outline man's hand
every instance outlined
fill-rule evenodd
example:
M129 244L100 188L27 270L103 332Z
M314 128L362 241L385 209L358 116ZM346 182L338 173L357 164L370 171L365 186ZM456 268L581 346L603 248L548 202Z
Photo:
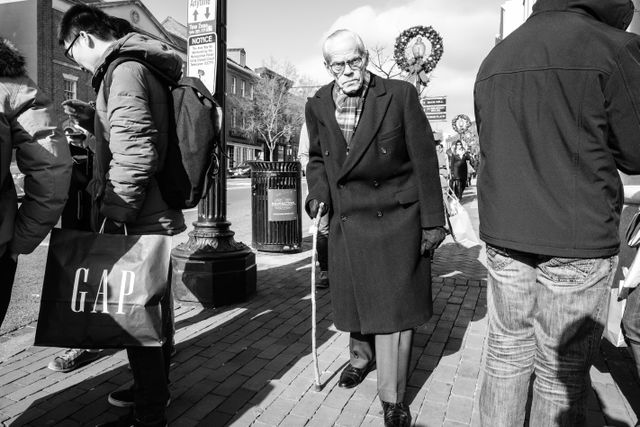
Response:
M325 214L328 210L327 204L323 202L321 202L315 199L311 199L308 203L309 209L309 213L311 217L312 218L316 218L318 214L319 209L320 210L320 214L321 216Z
M420 253L424 256L428 255L430 251L436 249L442 242L446 236L447 233L444 227L439 226L439 227L428 228L422 229L422 235Z
M94 107L90 104L86 102L80 100L74 99L70 99L62 102L63 112L69 116L72 119L79 123L83 123L94 119L95 111Z

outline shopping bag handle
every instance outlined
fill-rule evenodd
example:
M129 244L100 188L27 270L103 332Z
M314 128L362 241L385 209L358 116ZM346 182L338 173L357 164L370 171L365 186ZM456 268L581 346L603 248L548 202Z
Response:
M104 229L107 219L106 217L105 217L102 223L101 227L99 231L99 234L104 234ZM126 223L123 223L124 229L124 235L127 236L128 234Z

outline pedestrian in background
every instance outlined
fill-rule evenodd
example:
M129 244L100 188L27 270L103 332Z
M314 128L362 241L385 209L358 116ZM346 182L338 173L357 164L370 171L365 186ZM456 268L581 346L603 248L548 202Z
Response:
M616 168L628 174L640 174L640 111L636 105L640 97L640 37L624 31L633 16L633 3L628 0L538 0L529 19L495 47L480 66L475 86L475 105L481 153L478 181L480 236L487 244L488 271L488 329L486 361L480 395L480 417L483 426L523 426L531 375L535 375L529 422L531 426L585 426L589 370L600 342L620 243L618 230L623 188Z
M315 287L325 289L329 287L328 267L328 245L329 223L329 216L326 211L321 217L318 224L317 237L317 257L320 270L319 275L319 281ZM303 123L300 133L298 154L298 158L306 177L306 168L309 161L309 138L306 123Z
M324 65L335 81L322 87L306 104L306 122L309 134L309 162L307 168L309 191L305 209L314 218L318 212L329 212L329 276L335 327L350 334L350 362L340 375L339 387L356 387L376 364L378 394L382 402L385 426L409 426L411 422L409 408L404 402L413 328L426 322L432 314L431 278L429 252L440 244L445 237L443 204L433 134L420 104L415 86L403 81L383 79L367 72L368 53L360 37L349 30L337 30L326 39L323 46Z
M122 55L140 56L174 80L178 80L182 72L182 61L177 53L161 42L134 32L118 39L119 29L102 10L83 4L79 4L70 8L62 18L59 29L58 40L65 50L65 55L93 74L92 84L97 93L94 122L91 131L97 137L93 176L88 188L94 202L92 209L92 227L96 232L106 220L105 232L122 233L125 224L129 233L137 235L150 234L173 235L185 230L184 218L181 211L169 207L162 198L155 174L162 167L167 152L169 125L172 121L168 90L165 84L143 64L131 61L120 63L113 70L111 88L105 88L103 82L104 75L111 62ZM163 347L128 347L127 353L134 380L134 388L112 392L108 401L117 406L130 406L133 402L133 412L120 420L105 425L166 426L166 407L170 400L168 385L169 365L173 330L166 330ZM164 326L171 310L170 286L161 304ZM89 117L78 117L82 127L89 126ZM76 113L87 112L84 105Z
M71 159L65 138L57 127L50 101L26 74L24 57L8 40L0 37L0 326L3 321L9 305L19 254L30 254L42 241L57 222L65 205L71 173ZM18 168L25 176L24 196L20 207L10 169L14 149Z
M468 173L468 167L467 162L471 160L470 154L465 148L461 141L457 140L451 149L447 150L447 154L449 159L450 179L449 183L457 198L461 201L465 188L467 187Z

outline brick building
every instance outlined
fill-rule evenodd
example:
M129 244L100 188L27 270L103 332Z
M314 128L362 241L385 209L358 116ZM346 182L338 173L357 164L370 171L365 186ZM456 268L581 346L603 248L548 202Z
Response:
M104 10L107 14L126 19L132 23L136 31L163 41L180 54L186 65L187 40L187 27L170 17L160 23L140 0L107 1L99 0L3 0L0 4L0 34L14 43L26 58L28 74L52 100L60 127L67 127L70 121L59 105L66 99L94 100L95 96L91 83L91 75L83 70L74 62L67 59L64 55L64 50L57 44L57 27L64 13L73 5L79 3L91 4ZM228 49L227 72L227 109L226 114L227 152L230 166L242 161L263 158L263 144L255 141L242 130L244 117L239 108L235 107L234 98L250 98L253 94L253 81L257 76L246 64L246 51L240 49Z

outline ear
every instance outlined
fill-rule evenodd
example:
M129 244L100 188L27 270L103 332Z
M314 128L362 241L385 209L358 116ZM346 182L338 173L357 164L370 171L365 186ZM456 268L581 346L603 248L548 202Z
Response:
M369 52L367 51L366 50L363 54L363 66L362 68L363 70L367 68L369 60Z
M325 61L323 62L326 70L331 78L334 79L336 78L334 74L331 70L329 64Z
M80 31L80 38L84 39L88 47L92 49L95 45L95 41L92 35L84 31Z

